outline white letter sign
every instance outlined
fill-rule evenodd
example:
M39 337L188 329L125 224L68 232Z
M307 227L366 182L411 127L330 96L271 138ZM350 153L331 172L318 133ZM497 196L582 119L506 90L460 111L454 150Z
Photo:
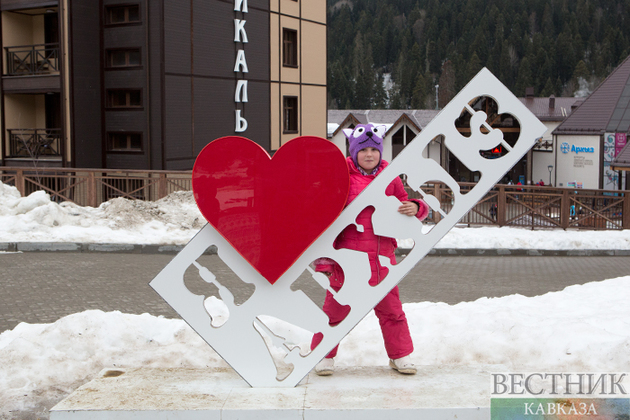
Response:
M292 387L298 384L320 360L334 348L433 247L532 147L546 129L518 99L487 70L483 69L400 153L340 214L273 283L268 282L209 222L150 284L207 343L253 387ZM372 223L375 235L412 241L414 245L405 258L395 263L383 258L381 265L389 271L378 285L367 284L371 275L370 260L365 252L334 247L335 240L342 231L353 224L360 233L357 217L367 208L373 208ZM418 194L440 218L435 224L424 224L415 218L398 214L399 200L385 193L393 179L405 174L408 186ZM437 136L443 136L446 148L471 170L480 172L480 177L473 189L463 191L453 177L433 159L423 157L423 152ZM230 193L229 206L251 207L260 204L250 191L266 177L255 178L242 161L236 161L234 175L216 174L230 177L240 189L237 194L222 188L207 192L211 198ZM299 279L331 293L339 304L350 307L348 315L335 326L329 325L329 319L319 306L297 286ZM507 114L519 121L520 131L519 138L508 143L500 130L491 127L484 112L471 106L480 98L491 98L498 106L497 114ZM210 246L216 246L217 256L245 286L255 289L243 302L233 302L235 287L228 283L224 271L211 272L198 260ZM334 260L345 273L345 282L338 291L332 288L323 273L315 272L313 262L324 257ZM261 223L253 216L220 219L223 229L232 232L251 232L252 247L259 241L255 231L247 228ZM185 277L198 276L219 293L212 296L195 294L186 286ZM436 182L445 183L452 192L452 200L443 206L439 197L433 196L425 186ZM461 135L454 123L457 119L470 117L470 136ZM508 152L492 160L481 152L501 145ZM324 337L314 349L310 348L310 338L319 332ZM273 249L264 249L259 258L273 258ZM303 331L304 340L295 340L294 331ZM243 132L247 125L244 119L235 126ZM296 200L309 191L294 191ZM281 154L282 146L274 157ZM237 122L241 118L237 110Z

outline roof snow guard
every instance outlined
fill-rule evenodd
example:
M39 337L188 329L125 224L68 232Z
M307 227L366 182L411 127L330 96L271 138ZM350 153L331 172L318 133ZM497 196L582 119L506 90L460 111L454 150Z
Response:
M630 128L630 55L612 72L582 104L569 115L567 119L554 130L552 134L603 134L607 132L616 132L627 133Z

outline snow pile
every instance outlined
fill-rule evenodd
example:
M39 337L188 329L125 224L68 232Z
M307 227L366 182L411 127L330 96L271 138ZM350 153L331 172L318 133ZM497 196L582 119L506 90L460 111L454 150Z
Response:
M14 187L0 183L0 242L58 242L103 243L161 244L185 245L206 222L197 207L191 192L176 192L156 202L139 201L117 198L104 203L97 208L83 207L67 202L59 204L51 201L46 193L39 191L22 198ZM470 248L493 249L499 248L514 249L539 249L562 250L597 249L630 249L630 231L591 231L533 230L514 228L483 227L471 228L455 227L434 247L452 249ZM410 247L409 241L399 240L400 245ZM431 226L426 224L425 229L429 230Z
M457 249L469 248L490 249L528 249L551 250L583 250L587 249L612 250L625 250L630 249L630 230L617 231L609 230L604 231L550 230L533 230L520 228L502 227L480 227L470 228L454 227L434 248Z
M147 314L131 315L118 312L105 312L93 310L67 316L52 324L30 324L22 323L12 330L0 334L0 360L4 360L0 368L0 418L11 418L10 411L37 411L49 408L106 367L154 367L167 366L176 367L227 366L218 355L211 350L203 340L182 321L155 317Z
M175 192L164 198L155 202L140 201L117 198L104 203L97 208L78 206L70 202L56 203L50 200L50 196L42 191L35 192L27 197L21 198L16 188L1 183L0 190L0 242L65 242L110 243L171 244L185 244L206 222L198 209L191 192Z
M531 298L515 295L452 305L424 302L404 305L416 349L412 356L413 362L419 365L441 365L454 366L495 365L498 372L560 372L622 372L627 370L627 359L630 352L630 306L626 305L630 292L630 276L569 287L562 291ZM23 323L0 336L0 418L11 418L11 412L28 410L44 412L62 398L106 368L137 367L227 367L226 363L181 320L173 320L147 315L129 315L118 312L88 311L64 317L53 324L33 325ZM336 366L385 366L387 362L377 319L372 311L342 342L336 361ZM287 331L285 337L296 343L304 342L304 334L292 334ZM270 326L275 330L280 330L280 326Z

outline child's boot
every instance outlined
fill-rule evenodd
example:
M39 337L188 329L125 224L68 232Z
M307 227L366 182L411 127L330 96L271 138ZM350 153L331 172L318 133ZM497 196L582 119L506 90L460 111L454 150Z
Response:
M389 364L392 369L394 369L403 374L407 374L412 375L418 373L416 368L411 361L409 356L405 356L398 359L390 359Z
M334 359L332 358L324 358L316 365L315 370L316 374L320 376L329 376L333 374L334 370Z

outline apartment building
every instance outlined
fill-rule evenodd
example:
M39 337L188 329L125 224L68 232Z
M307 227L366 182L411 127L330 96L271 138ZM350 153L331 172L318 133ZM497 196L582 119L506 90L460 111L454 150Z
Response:
M22 166L131 169L191 169L197 155L205 145L217 138L230 135L248 137L271 153L288 140L301 135L326 136L326 0L0 0L3 74L0 85L0 165Z

